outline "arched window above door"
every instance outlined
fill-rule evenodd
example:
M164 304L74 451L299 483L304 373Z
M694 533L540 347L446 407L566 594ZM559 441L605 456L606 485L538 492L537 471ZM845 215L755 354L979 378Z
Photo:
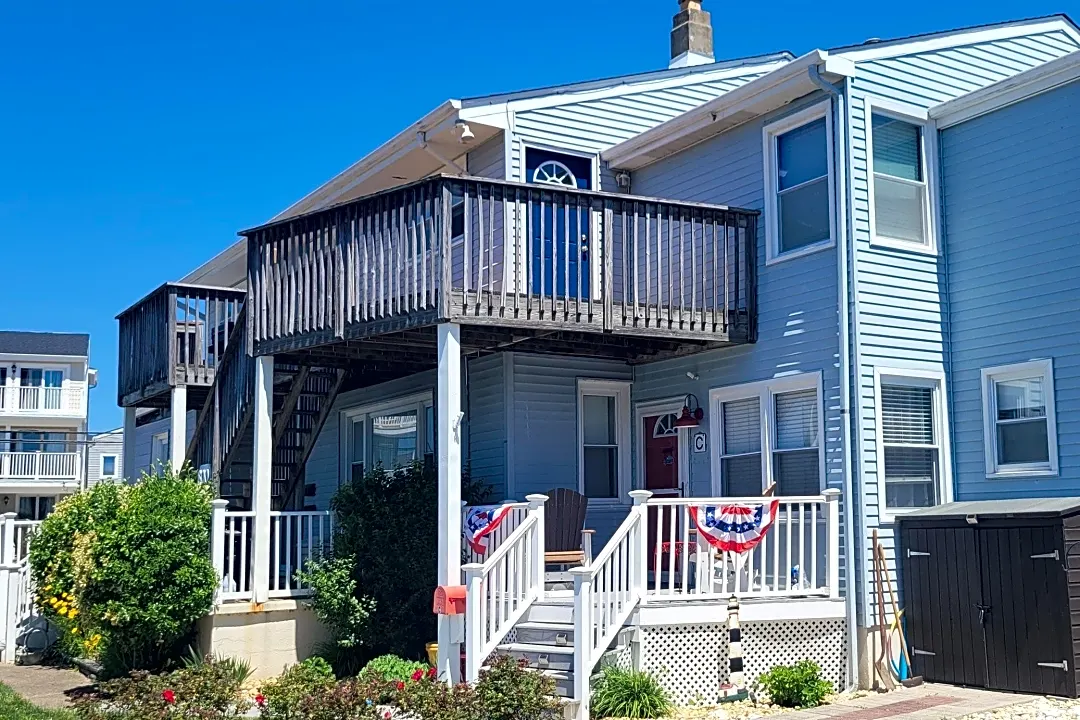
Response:
M572 171L564 164L556 160L546 160L537 167L533 173L532 182L576 188L577 186L577 179Z
M653 433L653 437L657 438L662 437L676 436L679 433L675 423L679 417L675 414L668 414L659 417L654 424Z

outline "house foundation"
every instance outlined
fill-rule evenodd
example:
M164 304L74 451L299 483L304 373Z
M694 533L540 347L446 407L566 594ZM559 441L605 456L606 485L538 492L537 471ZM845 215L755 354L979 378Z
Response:
M329 634L306 604L295 600L272 600L263 604L247 603L232 603L222 604L198 622L199 645L202 653L218 656L243 658L250 663L253 671L252 680L268 679L281 674L286 668L314 655L319 645L329 639Z

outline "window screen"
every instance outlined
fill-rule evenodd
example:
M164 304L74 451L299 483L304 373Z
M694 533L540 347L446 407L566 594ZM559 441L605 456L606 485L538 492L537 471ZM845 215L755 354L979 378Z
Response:
M820 466L820 456L818 448L818 419L817 394L814 389L775 395L776 440L773 454L774 464L774 475L779 495L817 495L821 489Z
M759 398L755 397L722 403L722 424L723 428L721 469L722 477L722 495L730 497L745 497L761 495L762 489L760 403Z
M928 193L923 170L922 145L922 130L919 126L889 117L875 114L872 118L874 188L875 232L880 236L922 244L927 242Z
M927 507L938 503L937 493L940 456L934 414L934 389L929 387L881 384L881 415L886 497L886 507L893 508Z

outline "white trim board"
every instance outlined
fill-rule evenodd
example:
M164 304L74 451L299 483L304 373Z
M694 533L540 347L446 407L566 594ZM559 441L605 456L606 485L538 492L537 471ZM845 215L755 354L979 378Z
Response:
M944 129L992 112L1080 79L1080 50L1066 55L980 89L929 108L929 117L936 120L938 128Z
M634 452L634 457L636 465L632 480L634 489L645 489L645 438L643 430L644 418L656 415L679 414L684 406L685 395L671 398L637 403L634 408L634 426L631 431L631 436L636 440ZM683 496L692 496L692 489L690 485L691 448L687 438L690 432L678 429L679 483Z
M739 618L742 623L754 622L832 619L843 619L846 615L846 605L844 599L816 598L778 598L774 599L745 599L740 603ZM665 600L661 597L650 596L646 604L640 606L628 624L648 627L719 623L727 622L727 597L713 600Z
M631 458L632 428L629 427L630 419L630 381L582 378L578 378L576 391L577 491L585 495L584 478L584 443L583 398L586 395L613 397L615 401L616 442L618 454L618 459L615 498L589 498L590 506L607 506L628 504L629 500L627 496L633 481L630 470Z

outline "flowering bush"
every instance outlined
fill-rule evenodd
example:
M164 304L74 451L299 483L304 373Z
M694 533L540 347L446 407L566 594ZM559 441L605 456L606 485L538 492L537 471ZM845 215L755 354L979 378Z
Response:
M290 667L280 676L261 685L256 701L261 717L271 720L294 720L299 717L301 704L309 697L322 694L336 685L332 670L327 662L321 658L315 657Z
M207 662L196 667L187 668L163 675L152 675L139 670L128 677L103 683L99 696L86 698L76 705L76 715L81 720L175 720L191 718L198 720L228 720L244 716L250 706L232 669L221 663Z
M40 527L30 546L29 560L34 581L41 590L36 601L43 613L56 626L61 638L60 651L69 656L88 657L102 661L106 675L115 677L131 669L154 669L175 654L198 620L210 609L217 580L208 554L211 489L188 470L144 477L136 485L100 484L62 501Z

